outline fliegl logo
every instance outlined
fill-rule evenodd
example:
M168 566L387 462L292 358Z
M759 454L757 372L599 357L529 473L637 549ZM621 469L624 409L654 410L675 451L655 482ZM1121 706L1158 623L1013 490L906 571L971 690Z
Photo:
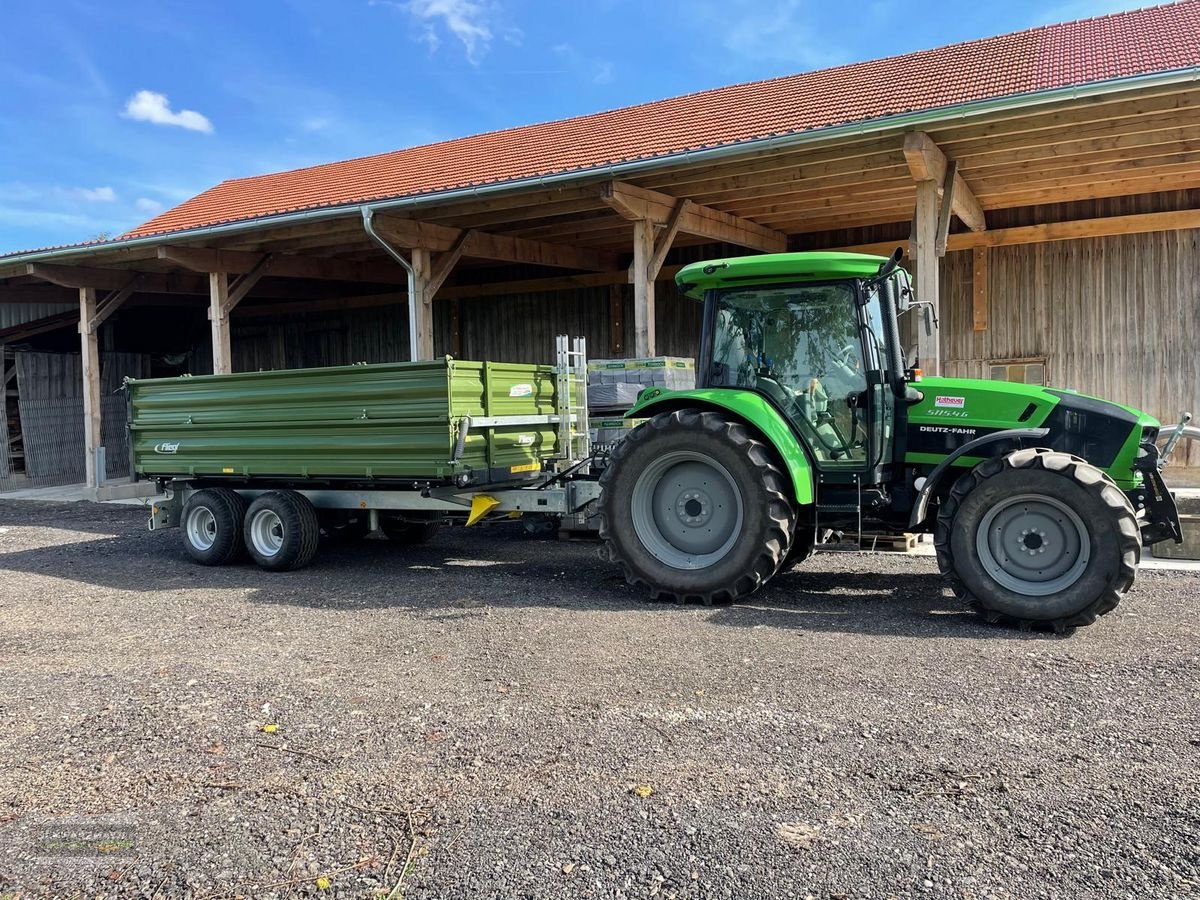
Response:
M154 446L154 451L159 454L170 455L176 454L180 446L180 442L162 442Z

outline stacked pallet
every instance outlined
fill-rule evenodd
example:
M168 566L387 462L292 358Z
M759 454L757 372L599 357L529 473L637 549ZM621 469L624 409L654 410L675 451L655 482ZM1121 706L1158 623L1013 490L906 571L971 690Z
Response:
M598 445L610 445L619 441L642 420L624 418L624 414L635 404L640 393L648 388L655 387L667 390L689 390L695 387L695 364L693 358L663 357L596 360L588 362L588 400L592 442Z

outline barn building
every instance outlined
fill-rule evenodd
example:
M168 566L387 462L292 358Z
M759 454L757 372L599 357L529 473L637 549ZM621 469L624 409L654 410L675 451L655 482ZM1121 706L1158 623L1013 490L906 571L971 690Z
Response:
M675 293L672 278L681 264L705 257L838 247L883 253L904 246L920 297L938 304L941 329L933 339L912 328L914 349L927 372L1051 383L1134 404L1170 421L1200 401L1200 360L1192 345L1200 316L1200 0L1178 3L1033 30L298 170L226 181L112 241L0 256L0 329L7 408L0 418L0 488L85 481L94 488L128 474L122 378L454 356L549 362L555 333L586 336L592 357L696 354L700 307Z

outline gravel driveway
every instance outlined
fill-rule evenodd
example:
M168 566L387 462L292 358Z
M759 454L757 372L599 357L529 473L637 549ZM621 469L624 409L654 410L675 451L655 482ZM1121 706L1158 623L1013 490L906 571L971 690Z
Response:
M1197 646L1200 576L1146 571L1117 612L1069 639L984 626L944 595L931 560L892 555L822 556L775 580L748 605L710 609L643 604L588 544L527 539L516 526L444 531L431 545L406 549L373 539L326 548L307 571L273 576L248 565L208 570L186 562L177 531L147 534L139 508L0 501L0 897L56 896L484 898L489 897L1059 897L1185 897L1200 894L1200 651Z

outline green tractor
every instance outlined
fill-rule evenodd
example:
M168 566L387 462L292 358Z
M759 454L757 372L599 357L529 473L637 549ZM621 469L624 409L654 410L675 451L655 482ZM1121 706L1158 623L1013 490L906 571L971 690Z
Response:
M690 264L676 275L683 293L704 303L697 389L685 391L646 390L628 416L648 419L616 447L601 478L600 533L608 556L623 567L627 580L659 598L707 603L737 601L810 554L827 534L867 529L934 533L938 566L954 590L990 621L1068 631L1114 609L1133 582L1143 545L1181 537L1178 513L1160 474L1159 421L1137 410L1070 391L1007 382L923 376L905 362L898 316L923 307L925 328L932 328L931 308L915 299L898 258L826 252L776 254Z

